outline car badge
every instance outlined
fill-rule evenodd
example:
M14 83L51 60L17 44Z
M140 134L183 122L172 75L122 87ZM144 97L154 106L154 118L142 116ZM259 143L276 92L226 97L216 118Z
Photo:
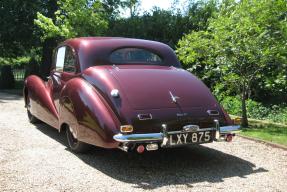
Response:
M138 114L137 116L139 120L151 120L152 118L152 114Z
M176 116L179 117L183 117L188 116L188 113L177 113Z
M196 132L199 128L199 126L197 125L185 125L184 127L183 125L183 130L187 132Z
M177 100L180 98L177 96L173 95L171 91L169 91L169 93L171 97L173 103L177 103Z

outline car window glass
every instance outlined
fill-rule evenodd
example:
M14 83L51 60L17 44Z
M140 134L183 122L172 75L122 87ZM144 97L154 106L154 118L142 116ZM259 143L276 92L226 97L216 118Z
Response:
M56 71L63 71L64 61L65 57L66 47L60 47L57 52L56 63Z
M119 64L137 63L150 64L161 64L162 62L162 60L160 56L148 50L137 48L123 48L115 51L110 55L110 60L112 63Z
M75 72L75 58L73 52L71 48L67 47L65 56L64 65L64 72Z

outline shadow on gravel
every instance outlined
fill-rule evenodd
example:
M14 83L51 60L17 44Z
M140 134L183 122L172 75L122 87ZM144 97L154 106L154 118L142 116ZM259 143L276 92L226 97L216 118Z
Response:
M120 181L133 184L135 188L152 189L168 185L185 185L188 187L192 188L194 183L203 182L207 181L212 183L223 182L224 178L235 177L240 177L244 178L248 175L260 172L267 172L268 170L261 168L256 168L256 166L250 162L235 156L230 155L217 150L202 146L193 146L191 147L168 149L151 152L140 155L133 153L126 153L119 150L106 150L96 148L87 154L74 154L85 163L111 177ZM38 124L37 127L40 131L62 144L66 146L65 134L59 134L58 131L44 124Z
M2 91L0 93L0 103L6 103L10 101L11 100L19 100L23 98L23 97L19 95L6 93Z

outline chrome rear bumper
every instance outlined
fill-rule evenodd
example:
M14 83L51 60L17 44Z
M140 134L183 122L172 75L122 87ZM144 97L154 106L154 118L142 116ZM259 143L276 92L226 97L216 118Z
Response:
M125 134L125 135L120 133L113 136L114 140L115 140L122 143L128 143L139 142L137 143L144 142L158 142L165 143L165 139L167 139L167 135L173 132L166 132L163 128L163 132L157 133L137 134ZM199 129L198 131L216 130L216 133L214 141L224 141L226 136L230 134L231 134L235 135L236 131L237 133L240 127L239 125L225 126L219 127L218 122L215 121L216 126L213 128ZM185 131L178 131L179 133L182 132L187 132Z
M148 133L146 134L131 134L125 135L121 134L117 134L113 136L114 140L118 141L119 142L149 142L162 141L163 139L163 133Z

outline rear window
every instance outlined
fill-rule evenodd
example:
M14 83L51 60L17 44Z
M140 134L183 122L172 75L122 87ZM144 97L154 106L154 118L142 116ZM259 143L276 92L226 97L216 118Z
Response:
M110 61L111 63L120 64L138 63L141 64L154 64L161 65L162 63L162 58L158 55L148 50L137 48L121 48L123 49L119 49L111 53L110 57Z

